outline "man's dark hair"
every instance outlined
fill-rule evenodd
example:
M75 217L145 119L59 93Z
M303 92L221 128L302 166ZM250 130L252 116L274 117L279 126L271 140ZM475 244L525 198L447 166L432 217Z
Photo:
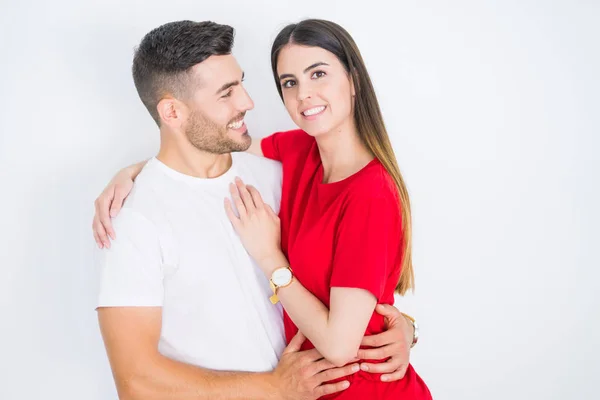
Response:
M230 55L234 40L234 30L231 26L218 24L210 21L196 22L187 20L167 23L151 31L145 35L135 52L132 69L134 82L140 98L156 122L160 127L160 118L157 111L157 104L166 94L170 94L177 98L184 98L190 85L188 73L193 66L214 55Z

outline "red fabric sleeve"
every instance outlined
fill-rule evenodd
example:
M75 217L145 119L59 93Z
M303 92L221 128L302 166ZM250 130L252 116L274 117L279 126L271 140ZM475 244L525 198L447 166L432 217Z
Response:
M266 137L261 140L261 148L265 157L271 159L282 162L292 154L297 153L311 144L312 138L302 130L293 130L291 131L278 132Z
M272 159L277 161L281 161L281 159L278 144L278 137L281 133L278 132L266 137L261 140L261 147L263 154L266 158Z
M393 269L400 267L393 264L398 260L398 250L400 246L400 216L398 208L389 198L362 195L356 198L349 203L340 223L336 236L335 249L330 287L341 287L362 288L372 293L379 301L383 293L388 278Z

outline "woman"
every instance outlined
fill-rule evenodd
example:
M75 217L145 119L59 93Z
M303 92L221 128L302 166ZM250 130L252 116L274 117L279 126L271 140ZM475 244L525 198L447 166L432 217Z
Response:
M284 179L279 219L263 202L258 191L238 180L230 189L237 211L237 216L229 201L225 199L225 208L244 245L271 281L274 291L273 302L281 301L285 310L284 322L288 343L299 329L308 339L302 349L316 348L326 359L340 366L355 361L363 335L377 334L384 330L384 318L373 311L378 303L394 304L394 291L404 294L414 284L411 257L411 224L409 199L383 121L375 93L360 53L350 35L336 23L319 20L307 20L285 27L275 39L271 55L274 78L287 111L300 130L277 133L252 146L251 151L282 162ZM386 384L379 375L360 371L349 378L350 388L333 396L350 399L399 398L408 399L431 399L429 390L410 365L404 379Z
M374 90L360 53L351 37L342 27L329 21L306 20L283 29L276 38L271 51L273 73L281 97L289 114L301 130L277 133L262 140L261 147L264 156L282 162L284 175L280 219L263 203L258 191L238 180L230 189L240 217L234 214L230 200L225 200L227 213L246 248L274 284L275 301L280 300L285 310L284 323L288 342L300 330L311 342L305 342L304 349L315 347L330 361L341 367L355 359L363 335L383 332L384 320L374 312L377 303L393 303L394 290L403 295L413 284L411 256L411 225L409 199L383 121ZM390 384L382 383L376 376L362 372L351 378L350 388L336 396L349 399L384 398L431 399L429 390L410 366L404 379Z

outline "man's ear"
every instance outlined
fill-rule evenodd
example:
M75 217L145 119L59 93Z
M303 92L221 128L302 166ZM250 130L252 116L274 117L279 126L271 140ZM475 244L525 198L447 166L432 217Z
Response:
M180 101L170 96L167 96L159 101L157 105L157 111L162 124L175 128L179 128L183 123L187 114L187 107Z

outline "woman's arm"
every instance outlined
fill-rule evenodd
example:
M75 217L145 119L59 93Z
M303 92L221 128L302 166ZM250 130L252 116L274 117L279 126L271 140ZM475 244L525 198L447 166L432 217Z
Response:
M245 151L256 156L264 157L263 151L262 150L261 143L262 139L260 138L251 137L251 143L250 147Z
M366 290L353 288L331 288L330 310L298 281L294 280L288 287L280 289L280 298L285 309L303 334L308 338L322 355L335 365L344 365L356 357L362 338L376 305L376 297ZM240 179L236 179L236 184L231 184L231 194L240 217L235 216L229 199L225 200L226 212L239 235L246 249L255 259L266 276L270 278L275 269L290 265L280 248L280 230L279 219L270 206L264 203L258 191L250 186L246 187Z
M345 268L335 276L336 283L330 294L330 311L314 296L298 282L293 282L288 287L279 289L282 301L296 324L300 327L300 331L309 331L311 340L326 358L330 358L340 365L347 359L356 355L356 334L365 332L377 293L377 279L373 280L374 271L379 267L379 276L383 270L384 258L377 260L373 253L380 253L379 249L372 249L363 254L346 254L338 262ZM285 256L281 253L280 244L281 231L278 217L269 206L264 204L259 193L254 188L245 186L239 178L230 188L231 195L240 216L234 214L230 199L225 199L225 208L229 218L247 250L259 263L267 277L271 276L273 269L288 265ZM361 344L372 348L359 350L357 357L366 360L386 360L381 363L361 363L361 369L374 373L381 373L381 381L391 382L402 379L409 365L410 349L413 339L413 332L405 317L394 307L380 304L375 310L385 318L387 329L379 334L363 337ZM348 281L347 275L349 271L348 258L362 265L373 263L368 270L369 277L356 275ZM355 204L363 212L368 208L380 209L380 203L363 208L363 204ZM347 238L343 245L352 252L352 248L357 245ZM381 230L383 237L387 236L387 231ZM349 230L353 232L356 227L351 226ZM368 293L361 292L363 287Z
M133 182L146 164L148 160L146 160L121 169L112 179L94 203L95 207L95 213L92 226L94 238L99 248L110 248L110 239L115 240L116 235L112 226L111 218L116 217L133 186Z
M356 359L357 354L368 324L376 306L377 301L374 295L365 289L334 287L330 290L330 310L295 278L289 286L278 289L278 297L290 317L299 329L313 344L318 351L328 360L337 366L342 366ZM258 263L268 278L275 269L289 265L284 253L280 252Z
M148 159L138 163L130 165L130 166L124 168L123 170L128 173L129 173L129 177L133 180L137 177L143 168L147 163L150 160Z

